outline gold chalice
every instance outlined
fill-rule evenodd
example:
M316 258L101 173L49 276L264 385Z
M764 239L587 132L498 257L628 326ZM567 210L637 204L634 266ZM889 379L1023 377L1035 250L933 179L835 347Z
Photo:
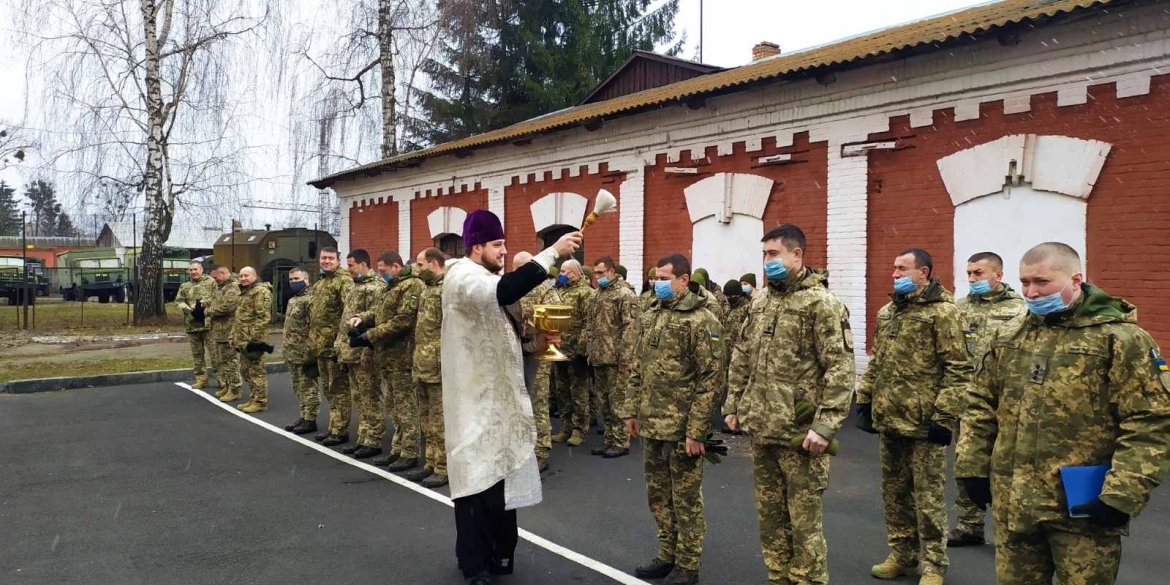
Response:
M534 310L534 324L541 331L547 333L563 333L569 330L573 323L573 307L564 305L535 305ZM570 361L555 345L550 343L544 352L537 358L541 361L550 362Z

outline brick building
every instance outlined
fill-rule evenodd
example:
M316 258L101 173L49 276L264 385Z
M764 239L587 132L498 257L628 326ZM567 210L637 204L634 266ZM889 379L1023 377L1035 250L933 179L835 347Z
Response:
M476 208L489 208L504 219L511 251L532 250L580 222L601 188L618 195L619 211L590 227L585 244L587 260L611 254L635 275L667 253L683 252L720 282L748 271L761 272L758 241L765 229L783 221L799 223L810 236L808 263L829 268L831 286L850 306L857 346L865 349L875 315L890 289L893 254L914 245L934 254L937 276L960 295L966 293L965 258L975 251L992 250L1005 256L1008 282L1018 287L1016 265L1023 250L1044 240L1063 240L1083 252L1089 280L1139 306L1140 323L1170 348L1170 272L1159 268L1170 252L1170 38L1170 0L1004 0L786 55L767 44L758 45L749 64L728 70L683 68L635 78L626 70L672 66L637 55L593 94L608 97L492 132L337 173L312 183L334 189L342 200L341 248L397 249L407 256L436 243L455 251L464 215Z

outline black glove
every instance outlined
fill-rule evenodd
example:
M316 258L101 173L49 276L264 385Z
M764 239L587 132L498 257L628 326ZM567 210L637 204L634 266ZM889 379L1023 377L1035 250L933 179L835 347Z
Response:
M348 342L351 348L363 347L372 348L374 347L372 343L365 332L358 335L353 335L354 331L351 330Z
M971 478L958 478L958 480L963 486L969 499L978 506L982 510L986 510L992 501L990 478L973 477Z
M197 300L191 312L192 319L197 322L203 322L205 319L205 309L201 302L201 300Z
M271 354L274 350L273 346L265 342L248 341L245 346L244 353L255 354L267 353Z
M1075 515L1087 515L1090 522L1104 528L1118 528L1126 525L1130 519L1129 515L1097 499L1090 502L1074 506L1070 512Z
M932 421L928 429L927 441L933 443L944 446L950 445L952 441L952 431L946 427Z
M858 429L871 434L876 434L879 432L873 427L872 412L872 403L865 403L863 404L857 404L857 417L855 421L855 425Z
M721 457L728 455L728 448L722 439L717 439L713 438L713 433L708 433L704 443L705 457L710 463L715 464L721 463Z

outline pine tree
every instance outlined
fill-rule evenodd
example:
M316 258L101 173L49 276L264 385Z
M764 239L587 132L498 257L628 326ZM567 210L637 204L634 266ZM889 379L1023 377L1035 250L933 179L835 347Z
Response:
M8 185L4 181L0 181L0 236L19 236L21 233L21 219L15 195L17 190Z
M42 180L38 180L25 186L24 197L27 199L33 225L33 236L76 236L76 230L68 214L64 212L56 197L55 191L51 183Z

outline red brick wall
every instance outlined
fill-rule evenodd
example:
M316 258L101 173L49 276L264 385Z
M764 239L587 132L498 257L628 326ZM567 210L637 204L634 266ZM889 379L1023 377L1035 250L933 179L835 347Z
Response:
M795 136L792 145L780 148L776 147L774 138L764 138L761 151L746 152L744 143L734 143L732 155L718 157L714 147L707 148L705 155L711 164L701 166L699 175L667 175L664 170L666 166L691 166L689 151L684 151L678 163L666 163L665 156L659 156L654 166L646 168L644 254L644 264L651 267L661 257L676 251L692 258L692 229L686 207L684 189L694 183L720 172L754 174L772 179L774 183L763 218L765 231L781 223L795 223L802 227L808 238L807 263L812 266L824 267L826 262L827 208L826 176L827 170L827 143L809 144L807 132ZM795 163L754 167L758 158L781 153L790 153Z
M67 252L71 250L91 248L93 246L64 246L62 247L34 248L28 249L27 256L44 260L46 268L53 268L57 267L57 254ZM0 255L7 256L22 256L22 248L16 247L14 248L0 248Z
M418 197L411 202L411 253L416 255L424 249L436 245L431 237L427 216L436 209L440 207L457 207L468 213L478 209L487 209L487 191L478 185L473 189L467 189L454 194L435 197L429 191L424 196Z
M621 176L609 173L606 165L602 163L597 174L587 174L586 167L582 166L578 176L570 177L567 169L561 171L554 179L554 173L546 172L543 182L535 182L535 176L530 174L526 184L520 184L516 178L505 190L505 227L510 255L523 250L534 254L542 250L542 242L534 227L530 205L550 193L567 192L578 194L588 200L587 214L591 210L596 195L600 189L606 189L617 197L621 207L620 192ZM617 212L604 216L587 229L584 248L586 262L591 263L601 256L608 255L617 260L619 256L619 216Z
M892 284L889 276L894 255L908 246L923 247L935 258L936 275L949 285L952 281L953 207L935 165L940 157L1010 134L1027 133L1060 135L1105 141L1113 145L1087 206L1087 259L1089 280L1116 296L1121 296L1138 306L1140 323L1165 347L1170 347L1170 272L1159 267L1170 252L1170 194L1165 187L1170 181L1170 76L1153 77L1150 95L1117 99L1113 84L1090 87L1087 104L1057 108L1055 93L1033 96L1031 112L1004 116L1002 102L984 103L978 120L953 122L953 109L935 111L933 127L910 129L907 117L892 118L890 132L870 139L912 135L912 148L898 151L874 151L869 154L867 333L871 338L876 312L886 301Z
M384 251L389 250L399 251L398 218L398 203L391 201L384 203L350 208L350 250L364 248L375 258Z

